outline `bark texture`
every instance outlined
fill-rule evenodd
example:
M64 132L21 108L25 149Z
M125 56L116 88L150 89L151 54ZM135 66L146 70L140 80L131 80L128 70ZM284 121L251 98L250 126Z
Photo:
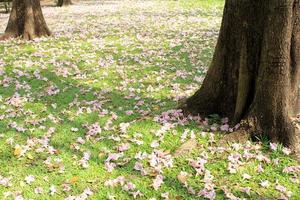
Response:
M51 35L51 34L44 19L40 3L40 0L14 0L13 2L11 11L7 27L3 36L1 36L1 39L6 39L14 37L22 37L25 39L30 40L38 37L47 36Z
M58 0L57 5L58 6L60 7L65 6L72 5L72 1L70 0Z
M207 115L216 113L230 118L233 123L244 122L249 125L247 128L249 132L257 134L263 134L267 136L273 141L280 142L294 148L300 145L298 142L299 131L292 122L292 118L299 112L299 105L300 55L300 4L299 0L270 0L266 1L254 0L226 0L221 28L219 37L212 62L205 79L199 91L198 91L186 101L186 110L194 114Z

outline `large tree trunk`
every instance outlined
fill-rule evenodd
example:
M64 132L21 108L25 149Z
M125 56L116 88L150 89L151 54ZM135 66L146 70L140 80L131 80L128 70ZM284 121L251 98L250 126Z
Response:
M206 77L199 91L187 100L186 105L187 111L200 115L218 114L229 117L233 123L244 122L243 124L247 124L247 131L251 133L267 135L272 141L277 141L294 148L300 145L298 142L299 130L295 128L292 119L299 110L299 92L298 90L300 75L300 5L299 0L226 0L222 24L218 41L212 63L209 69Z
M72 1L70 0L58 0L57 5L58 6L60 7L65 6L72 5Z
M1 39L6 39L14 37L18 37L22 36L25 39L30 40L39 37L45 36L49 36L51 33L48 28L44 19L40 3L40 0L14 0L7 27L3 36L1 36Z

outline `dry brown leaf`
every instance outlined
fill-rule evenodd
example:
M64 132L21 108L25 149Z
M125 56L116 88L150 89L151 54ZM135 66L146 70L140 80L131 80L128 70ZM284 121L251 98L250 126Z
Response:
M75 176L71 178L70 181L71 184L75 184L77 181L78 183L79 177L77 176Z
M21 155L22 149L19 145L16 145L14 151L14 156L20 157L19 156Z
M178 174L177 178L180 183L185 184L187 181L188 176L184 174L180 173L181 174Z

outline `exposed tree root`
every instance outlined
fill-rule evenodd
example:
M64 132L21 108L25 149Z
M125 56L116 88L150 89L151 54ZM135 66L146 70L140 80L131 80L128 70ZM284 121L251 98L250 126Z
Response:
M295 134L294 141L290 146L291 149L294 153L295 158L299 161L300 161L300 127L299 122L294 122L293 125L295 130Z
M241 121L240 126L237 130L232 133L227 134L222 138L220 142L221 146L224 146L228 144L235 143L244 143L251 139L253 137L257 135L258 135L259 131L258 132L256 121L253 119L255 118L249 118L249 119Z
M198 143L196 139L191 139L189 140L184 143L175 151L174 156L177 157L186 155L190 153L194 150L197 149L198 145Z
M1 35L0 37L0 41L7 40L13 38L14 38L18 37L12 34L4 33L6 34Z

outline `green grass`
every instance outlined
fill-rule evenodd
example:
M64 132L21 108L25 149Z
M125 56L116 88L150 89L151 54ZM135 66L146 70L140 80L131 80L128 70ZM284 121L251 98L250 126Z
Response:
M25 199L63 199L71 195L80 195L87 187L94 192L89 199L107 199L110 194L117 199L133 199L132 195L120 186L112 187L104 186L106 181L123 175L127 182L133 182L143 195L140 199L161 198L161 194L168 192L170 199L204 199L196 195L189 194L186 187L176 178L181 171L188 172L187 184L198 192L204 188L204 175L196 175L196 170L188 163L201 157L207 160L205 167L214 177L213 181L217 199L226 199L226 189L238 197L249 199L279 199L280 193L275 189L276 181L292 193L291 199L298 199L300 195L299 181L299 173L283 173L284 167L299 165L292 157L285 155L281 150L269 151L268 142L243 144L241 149L228 148L223 152L213 152L218 150L218 142L222 135L218 133L208 133L204 136L205 125L190 121L184 125L176 124L160 136L156 133L164 126L153 119L162 113L178 106L178 99L192 95L201 84L198 80L204 77L212 56L220 25L224 0L180 0L178 1L120 1L103 4L100 10L92 5L84 7L83 12L76 6L67 7L67 11L60 8L45 8L48 23L55 36L38 41L30 42L19 40L13 40L0 43L0 176L0 199L4 199L4 193L10 192L9 200L21 194ZM155 140L160 142L158 149L165 152L172 157L173 167L162 167L161 172L164 177L164 182L156 191L152 186L154 168L149 166L149 158L139 161L151 172L143 177L140 172L134 169L134 165L138 161L135 157L138 152L154 153L151 143ZM256 159L241 159L242 164L233 175L228 170L228 155L237 153L244 154L246 149L255 156L262 154L270 159L271 163L261 162ZM105 169L105 161L110 153L118 152L117 147L123 143L129 143L131 148L124 152L124 157L114 163L120 164L111 173ZM198 145L191 153L181 156L173 156L182 144L181 137L186 130L188 134L187 141L193 131ZM98 122L103 132L86 140L88 127ZM85 151L91 153L87 168L83 168L79 163ZM24 178L31 174L36 178L33 183L27 184ZM270 183L269 188L262 188L259 183L267 179ZM54 185L58 192L50 196L49 188ZM10 178L10 185L1 184L3 177ZM251 187L250 196L240 190L245 187ZM17 145L21 145L21 150L29 148L24 155L20 155ZM122 123L129 123L126 133L121 130ZM256 169L260 163L265 171L257 174ZM38 187L43 188L43 192L37 195L34 190ZM76 142L79 137L85 138L84 145ZM243 179L244 172L252 176L250 180ZM48 150L49 146L57 150L51 154ZM133 115L127 115L126 111L133 111ZM278 164L273 164L273 159L278 159ZM62 32L67 23L68 31ZM44 162L51 159L50 165ZM6 19L0 23L5 25ZM214 117L212 121L220 121ZM15 102L11 103L16 94ZM55 131L50 134L52 127ZM114 115L116 119L111 120Z

